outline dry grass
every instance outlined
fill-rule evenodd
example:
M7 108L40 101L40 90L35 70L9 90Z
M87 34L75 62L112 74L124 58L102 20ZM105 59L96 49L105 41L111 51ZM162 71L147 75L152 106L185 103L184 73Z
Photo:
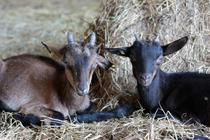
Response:
M95 0L89 1L91 0L62 0L62 3L58 0L48 0L44 1L40 0L33 1L29 0L23 0L19 1L15 0L0 0L0 18L1 16L0 25L0 30L1 28L0 37L0 58L4 58L9 56L27 52L28 53L44 54L47 55L47 53L41 46L40 42L45 41L48 43L54 43L62 45L66 42L66 31L72 31L77 38L81 37L89 22L93 21L95 16L97 15L100 3Z
M7 113L1 113L1 128L0 138L5 140L14 139L73 139L77 140L82 139L126 139L134 140L135 139L175 139L181 138L182 139L188 138L192 138L196 134L205 135L209 136L209 129L199 124L195 125L185 125L175 120L168 119L167 117L162 119L155 120L152 118L147 116L145 117L142 116L142 112L141 110L134 113L131 117L118 120L111 120L104 122L88 124L75 124L66 122L59 128L55 128L48 126L37 127L31 128L24 128L20 123L15 121L11 118L11 114Z
M144 38L152 39L159 34L162 45L168 43L185 35L190 35L190 40L187 46L177 53L166 58L162 68L167 71L192 71L209 72L209 55L210 49L207 47L210 42L210 1L206 0L186 0L182 1L174 0L106 0L103 5L103 9L95 23L91 24L87 32L91 30L95 31L98 36L98 46L103 54L103 47L118 47L131 45L134 39L133 33L137 33ZM138 110L131 117L118 120L111 120L104 122L89 124L74 124L66 122L59 128L46 127L25 128L19 123L13 120L10 113L1 113L0 122L0 139L94 139L127 139L131 140L138 139L182 139L191 138L196 134L210 137L210 129L199 124L189 125L184 125L176 120L165 118L156 120L148 116L142 115L142 111ZM7 14L0 22L1 29L4 31L0 33L1 43L0 49L2 53L0 57L7 57L16 53L28 52L45 53L38 48L40 40L62 43L65 37L64 32L71 30L79 33L83 32L87 24L79 26L80 20L74 20L78 15L71 14L71 11L64 9L68 6L68 1L58 4L58 7L53 7L53 2L47 2L45 8L39 8L41 2L38 1L35 9L30 5L25 5L25 8L11 7L16 11L4 10L2 15ZM134 102L127 97L133 97L136 92L135 88L136 82L132 75L131 65L128 59L106 54L106 57L116 64L112 71L107 72L97 71L98 80L93 84L91 92L92 99L98 104L98 110L102 110L115 107L120 102L120 98L127 99L125 102ZM12 3L12 1L2 0L0 4L6 2ZM14 45L15 51L9 51ZM60 10L56 11L52 8L57 8ZM2 7L7 9L9 7ZM26 47L33 46L30 48Z

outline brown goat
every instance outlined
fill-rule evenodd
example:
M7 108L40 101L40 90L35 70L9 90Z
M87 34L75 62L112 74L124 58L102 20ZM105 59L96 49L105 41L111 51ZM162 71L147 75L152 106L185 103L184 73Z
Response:
M40 125L40 119L49 118L53 118L62 120L67 119L69 115L73 115L78 112L83 112L90 107L90 100L88 94L93 73L97 66L104 68L108 68L110 65L109 61L97 54L95 46L96 38L95 33L91 34L90 42L85 45L83 45L74 41L72 34L68 33L68 45L61 49L56 51L52 48L53 51L62 58L62 62L60 63L53 60L47 57L27 54L10 57L0 62L0 110L20 112L13 116L25 125L34 124ZM77 115L77 117L71 116L71 119L77 119L78 122L89 122L106 120L112 118L125 116L132 112L128 106L123 106L109 112L98 112L82 114ZM43 45L48 46L44 42Z

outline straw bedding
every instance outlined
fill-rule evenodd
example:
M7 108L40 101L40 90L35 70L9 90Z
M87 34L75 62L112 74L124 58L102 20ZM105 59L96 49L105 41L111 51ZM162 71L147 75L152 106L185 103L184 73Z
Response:
M188 44L180 51L173 55L166 57L162 69L169 72L180 71L196 71L209 73L210 59L210 51L209 47L210 39L210 1L206 0L185 0L181 1L171 0L105 0L102 6L103 8L95 22L89 25L88 29L85 34L91 31L96 31L98 38L98 46L101 54L104 54L103 47L121 47L131 45L134 40L133 32L145 39L153 39L158 35L162 44L168 43L186 35L190 37ZM88 124L75 124L66 122L59 128L53 128L49 126L36 127L32 128L25 128L18 122L13 120L10 113L1 113L0 120L0 138L3 139L127 139L131 140L142 139L184 139L191 138L196 134L210 137L210 129L200 124L186 125L174 119L168 119L170 113L166 111L166 117L161 119L155 119L147 115L143 115L141 109L128 118L108 120L110 121ZM97 106L97 110L106 110L114 107L120 102L127 103L131 103L135 102L136 90L135 88L136 82L132 75L132 67L128 59L108 54L104 55L116 65L110 71L106 72L98 69L96 73L97 77L93 82L91 92L92 99Z

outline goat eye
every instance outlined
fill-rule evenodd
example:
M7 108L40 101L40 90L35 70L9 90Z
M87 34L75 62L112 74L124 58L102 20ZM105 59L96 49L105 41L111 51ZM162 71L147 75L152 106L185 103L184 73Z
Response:
M65 60L63 60L63 63L67 64L68 62Z

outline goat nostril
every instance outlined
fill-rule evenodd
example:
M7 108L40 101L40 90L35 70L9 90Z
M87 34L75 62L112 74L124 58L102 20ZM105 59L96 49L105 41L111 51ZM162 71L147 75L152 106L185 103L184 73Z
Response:
M147 80L151 78L153 76L151 75L144 75L140 76L140 79L145 80Z
M80 88L79 87L78 91L80 95L84 95L88 94L88 89Z

